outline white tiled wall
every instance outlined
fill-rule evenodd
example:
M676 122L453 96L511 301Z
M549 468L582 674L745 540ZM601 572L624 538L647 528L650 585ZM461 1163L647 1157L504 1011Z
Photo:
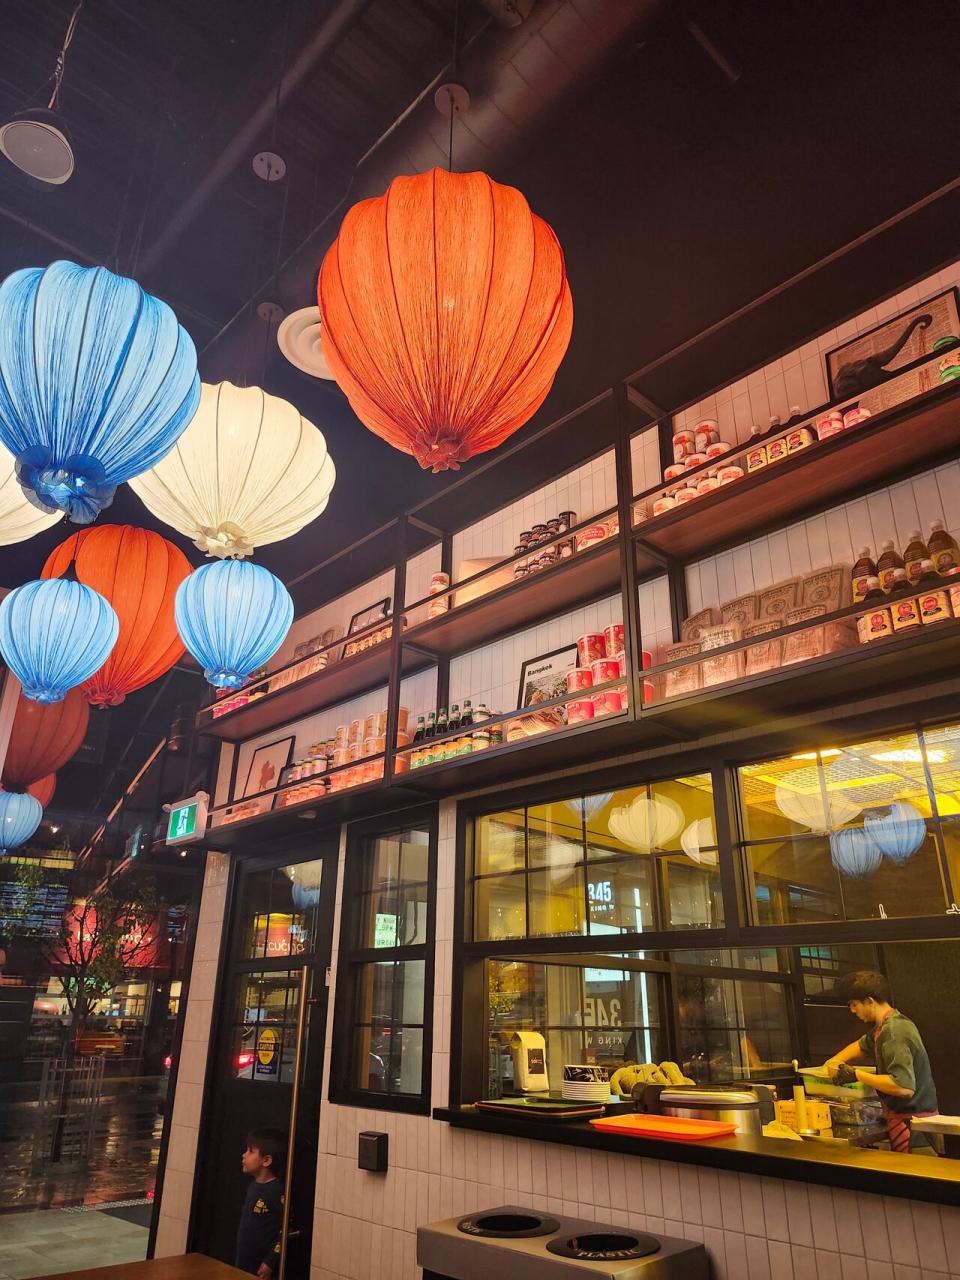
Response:
M899 551L906 546L913 531L919 528L925 537L930 521L940 519L951 533L960 540L960 463L953 461L918 476L825 511L775 533L754 540L688 567L686 574L689 612L694 613L794 576L834 564L852 566L863 546L869 546L876 558L883 541L891 538Z
M668 582L666 577L659 577L639 585L640 633L641 649L650 652L654 664L664 660L663 648L673 642Z
M394 587L394 570L390 570L328 602L309 613L295 619L283 644L269 664L269 669L274 670L292 661L296 645L321 635L325 629L336 626L345 634L351 618L356 613L389 596L392 602Z
M717 420L722 438L732 444L748 441L753 423L766 427L772 414L786 421L795 405L803 412L813 411L828 400L825 353L946 289L960 285L960 259L943 270L902 291L779 358L684 409L674 416L674 430L694 425L704 417ZM637 434L632 443L635 493L650 488L661 482L655 430Z
M459 564L465 559L511 555L522 531L531 529L533 524L542 523L566 510L576 511L578 522L600 513L612 510L617 503L614 455L611 450L456 534L453 540L453 567L455 581Z
M221 937L224 921L229 870L229 855L207 852L203 886L178 1070L163 1186L155 1253L157 1257L174 1256L184 1253L187 1245L187 1232L193 1188L201 1110L213 1019L213 999L216 985Z

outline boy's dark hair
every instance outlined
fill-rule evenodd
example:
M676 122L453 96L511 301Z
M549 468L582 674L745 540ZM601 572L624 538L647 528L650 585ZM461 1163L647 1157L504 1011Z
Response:
M854 1000L862 1001L872 997L878 1003L891 1003L891 987L885 976L876 971L860 970L844 976L837 984L836 990L846 1004Z
M252 1130L247 1135L246 1142L248 1149L258 1151L263 1158L271 1157L271 1170L279 1177L283 1176L286 1161L287 1145L286 1136L281 1130L265 1128Z

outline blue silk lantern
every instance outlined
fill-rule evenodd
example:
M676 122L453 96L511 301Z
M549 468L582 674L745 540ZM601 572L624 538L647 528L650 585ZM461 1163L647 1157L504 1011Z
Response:
M175 596L175 620L178 631L187 649L203 668L207 680L218 688L238 688L244 684L250 673L267 661L279 648L289 631L294 611L292 599L281 581L263 567L244 560L224 560L207 564L196 570L181 583Z
M920 849L927 835L927 827L922 815L912 804L901 801L891 804L889 814L882 816L873 812L865 817L864 825L883 854L899 865L903 865Z
M882 852L868 831L862 828L843 828L830 834L831 857L834 867L842 873L852 878L865 879L875 872L882 860Z
M582 818L589 822L599 811L609 803L612 798L612 793L605 793L563 802L567 807L574 812L578 819Z
M88 524L111 502L117 485L156 464L170 449L193 417L199 402L200 386L194 344L167 304L144 292L136 282L102 268L85 268L60 260L45 269L29 268L12 273L0 286L0 440L16 459L17 479L31 503L49 513L65 512L74 523Z
M0 854L4 854L19 847L35 833L43 817L43 810L38 800L33 796L27 793L0 792Z
M300 911L305 911L314 908L319 904L320 892L319 887L308 887L295 881L291 885L293 905Z
M101 594L70 577L30 581L11 591L0 603L0 654L21 683L24 696L40 703L61 701L67 692L90 677L103 665L117 641L119 624L115 611Z

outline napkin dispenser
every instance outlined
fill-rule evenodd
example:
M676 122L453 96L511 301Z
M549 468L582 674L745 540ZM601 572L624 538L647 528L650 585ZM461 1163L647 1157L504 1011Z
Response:
M514 1088L518 1091L526 1093L549 1092L549 1084L547 1072L545 1039L539 1032L529 1031L518 1031L513 1034L511 1041L511 1051L513 1060Z

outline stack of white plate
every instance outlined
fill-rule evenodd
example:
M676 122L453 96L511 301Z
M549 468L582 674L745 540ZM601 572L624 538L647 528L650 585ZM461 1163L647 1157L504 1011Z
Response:
M611 1092L609 1082L579 1082L563 1080L562 1085L562 1097L567 1100L582 1102L606 1103L610 1102Z

